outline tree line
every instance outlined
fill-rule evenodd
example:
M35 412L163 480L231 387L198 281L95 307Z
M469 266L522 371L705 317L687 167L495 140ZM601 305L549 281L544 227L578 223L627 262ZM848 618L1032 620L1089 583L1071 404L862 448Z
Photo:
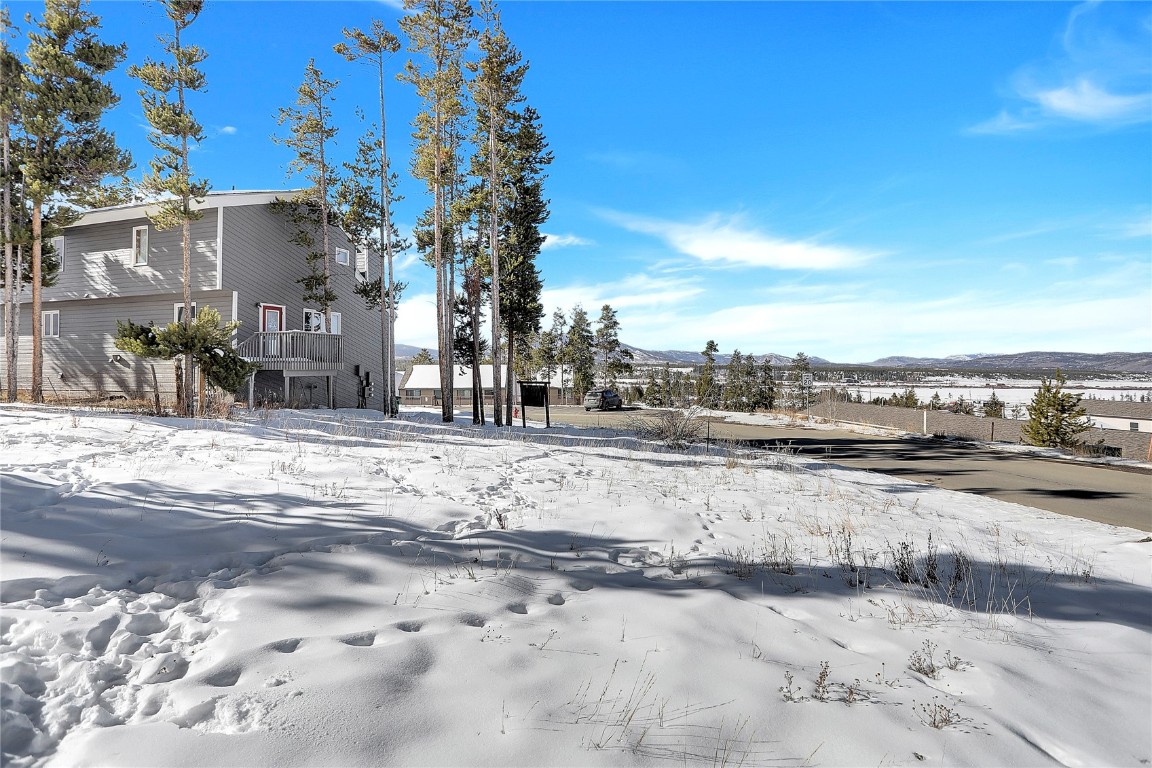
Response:
M476 364L487 346L496 384L492 419L499 426L511 407L512 387L500 380L500 359L514 372L540 332L542 279L535 263L545 237L539 230L550 214L543 186L552 159L537 111L528 104L522 88L528 65L505 33L494 0L480 0L476 9L466 0L406 0L398 34L376 19L365 29L346 29L332 51L346 60L365 64L378 85L377 120L369 121L357 106L362 131L351 159L337 156L338 126L333 111L340 82L326 78L313 57L307 65L294 102L277 111L281 133L272 139L294 153L288 170L305 180L305 189L276 206L294 225L294 240L306 254L300 282L304 301L320 308L326 330L332 331L331 226L343 228L358 252L376 252L381 258L380 280L359 285L356 292L381 317L381 356L388 414L395 414L395 319L404 284L395 280L394 259L413 246L435 274L437 330L445 422L452 420L453 362L462 355ZM207 86L200 66L209 54L186 39L205 7L204 0L162 0L171 32L158 35L167 58L133 65L127 71L142 85L138 92L156 152L141 180L129 180L134 160L101 125L102 116L121 101L105 78L128 58L126 46L99 40L100 20L83 0L46 0L43 16L27 15L23 56L12 45L19 33L6 6L1 7L0 110L4 259L5 397L15 401L20 293L30 287L34 320L39 320L41 288L55 284L61 266L50 242L85 209L127 202L163 199L151 222L159 229L182 229L184 310L180 321L145 338L140 327L122 323L119 340L124 350L178 361L178 409L190 412L192 371L205 356L204 340L219 336L196 328L191 306L190 223L200 216L195 207L212 188L208 180L194 178L189 152L204 138L188 99ZM412 120L413 153L408 171L431 198L408 243L393 223L399 176L387 151L386 91L394 79L416 90L423 106ZM43 402L42 328L33 321L31 399ZM402 49L408 56L397 67L391 60ZM244 369L233 360L232 374ZM481 339L485 320L490 334Z

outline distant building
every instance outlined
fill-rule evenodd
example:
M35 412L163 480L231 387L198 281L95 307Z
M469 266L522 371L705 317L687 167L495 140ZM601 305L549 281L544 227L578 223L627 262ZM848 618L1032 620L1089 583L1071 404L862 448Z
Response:
M414 365L400 385L400 401L402 405L413 405L436 406L442 403L442 391L439 364L426 365ZM454 401L458 406L467 407L471 406L473 381L470 367L456 365L453 380ZM482 365L480 371L484 403L491 407L493 396L492 365ZM551 404L560 404L562 400L560 372L556 372L549 383L548 397ZM567 374L563 382L570 397L574 397L571 391L571 375ZM519 386L514 387L514 400L519 402ZM502 376L506 380L507 366L501 366Z
M1087 412L1093 426L1103 429L1123 430L1137 432L1152 432L1152 403L1146 403L1111 400L1101 400L1083 399L1081 404Z

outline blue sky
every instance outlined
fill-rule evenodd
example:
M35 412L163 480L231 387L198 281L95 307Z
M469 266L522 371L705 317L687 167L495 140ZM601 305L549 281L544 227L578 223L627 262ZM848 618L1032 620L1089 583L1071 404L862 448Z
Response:
M505 28L531 65L523 90L539 113L555 159L549 171L549 242L539 259L547 312L581 303L594 317L606 301L618 310L622 340L643 348L700 350L712 338L723 351L805 353L841 362L860 362L891 354L926 355L1037 350L1152 351L1152 7L1149 3L507 2L501 6ZM399 4L367 2L210 2L187 36L208 50L208 91L191 102L209 136L196 153L194 169L218 190L290 188L288 149L271 144L277 107L292 101L309 57L340 84L333 110L341 127L338 152L351 153L359 130L356 107L373 112L377 87L371 71L332 54L343 26L367 26L377 17L398 31ZM155 34L168 30L158 4L96 1L106 39L129 43L129 64L159 54ZM388 82L389 142L404 179L398 219L409 226L430 202L422 186L406 175L416 98L408 85ZM401 308L398 340L434 348L432 273L412 257L401 268L411 287ZM120 72L114 78L124 100L107 121L143 167L151 154L135 84ZM16 1L17 14L38 6Z

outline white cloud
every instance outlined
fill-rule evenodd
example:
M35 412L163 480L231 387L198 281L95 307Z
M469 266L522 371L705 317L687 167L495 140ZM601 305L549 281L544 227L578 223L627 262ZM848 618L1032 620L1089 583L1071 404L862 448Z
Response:
M826 270L856 267L876 257L878 253L842 246L821 244L812 240L788 240L768 234L745 224L737 217L712 216L699 223L683 223L611 212L601 212L604 217L628 230L655 236L680 253L694 258L706 264L748 266L787 270Z
M218 135L234 135L238 133L238 129L234 126L224 126L218 129L217 132Z
M435 293L425 293L401 297L398 309L396 323L396 338L397 342L435 350L438 346L437 333Z
M1086 77L1080 77L1073 82L1058 88L1021 94L1038 104L1046 113L1071 120L1086 122L1111 123L1147 122L1152 116L1152 91L1129 95L1110 93Z
M1022 66L1012 77L1008 95L1017 105L1003 110L995 117L970 128L971 133L1013 134L1061 123L1074 123L1113 127L1152 121L1152 90L1148 87L1152 68L1148 52L1152 38L1152 26L1147 22L1134 24L1131 13L1136 4L1105 4L1090 2L1074 7L1070 13L1062 36L1059 54L1047 60Z
M542 245L542 250L552 249L566 247L592 245L592 241L586 239L575 235L567 234L559 235L544 233L546 239Z

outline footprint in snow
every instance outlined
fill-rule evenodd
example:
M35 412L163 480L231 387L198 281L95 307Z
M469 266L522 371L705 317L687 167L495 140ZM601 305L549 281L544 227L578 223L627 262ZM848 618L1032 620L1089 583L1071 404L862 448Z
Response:
M364 647L371 646L375 641L377 634L373 631L348 635L343 637L339 638L340 642L346 645L357 647Z

